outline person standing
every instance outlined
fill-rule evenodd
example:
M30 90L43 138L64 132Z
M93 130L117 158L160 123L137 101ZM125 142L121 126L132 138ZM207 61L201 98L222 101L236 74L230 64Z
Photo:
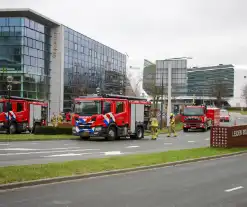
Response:
M159 124L157 119L155 115L155 113L154 113L151 118L150 121L150 123L152 138L150 139L155 140L156 140L158 136L158 128Z
M178 136L177 135L175 129L175 117L173 113L171 113L170 116L170 123L169 121L170 124L167 137L170 137L172 133L174 133L174 137Z

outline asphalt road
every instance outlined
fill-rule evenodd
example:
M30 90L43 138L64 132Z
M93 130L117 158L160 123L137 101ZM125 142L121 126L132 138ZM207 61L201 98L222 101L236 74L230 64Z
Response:
M75 207L134 207L230 207L247 207L247 164L246 166L247 155L242 155L233 157L181 165L133 173L114 175L64 183L59 183L50 185L46 185L3 192L0 193L0 206L17 207L47 207L52 206Z
M163 151L185 149L203 147L209 146L210 130L206 132L188 132L190 133L179 132L177 138L167 138L166 135L160 135L157 141L151 141L149 136L142 140L123 140L111 142L103 141L78 141L74 140L54 141L43 141L21 142L10 142L8 143L0 142L0 166L20 165L35 164L40 164L54 162L59 162L73 160L80 160L92 158L100 158L110 156L115 156L139 153L159 152ZM242 116L238 114L232 114L232 121L229 123L222 123L225 125L230 125L234 124L236 118L237 124L242 124L247 123L247 116Z

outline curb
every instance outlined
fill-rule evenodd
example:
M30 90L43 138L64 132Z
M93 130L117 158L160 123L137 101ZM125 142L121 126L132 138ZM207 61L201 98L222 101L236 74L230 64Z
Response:
M61 182L77 180L82 179L98 177L112 175L120 174L124 173L135 172L139 171L152 169L179 165L183 164L196 162L210 160L238 155L245 154L247 153L247 151L241 151L241 152L219 155L214 156L191 159L180 161L154 165L138 167L136 168L130 168L117 170L107 171L97 173L93 173L81 175L71 176L52 178L38 180L21 182L6 184L0 185L0 191L26 187L28 187L47 184L51 184Z

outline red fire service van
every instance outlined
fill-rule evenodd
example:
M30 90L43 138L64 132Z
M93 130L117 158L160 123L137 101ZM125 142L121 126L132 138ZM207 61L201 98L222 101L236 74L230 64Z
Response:
M8 97L4 96L0 96L0 130L6 131L12 134L24 132L28 130L30 132L35 130L38 126L47 125L47 109L48 105L46 102L33 99L23 98L14 96Z
M183 123L183 128L184 132L186 132L190 129L201 129L204 131L205 131L213 125L219 125L220 121L220 110L219 108L215 108L204 106L205 105L200 106L196 106L192 105L193 106L185 106L183 111L181 115L181 120Z
M72 124L73 128L72 131L74 135L79 136L83 139L86 140L92 137L104 137L109 140L113 140L118 139L121 137L125 137L130 136L131 139L140 139L144 138L144 134L145 124L144 125L146 111L148 107L147 106L145 111L145 106L152 104L143 98L132 97L119 95L105 94L103 95L87 96L76 98L74 101L74 112L72 120Z

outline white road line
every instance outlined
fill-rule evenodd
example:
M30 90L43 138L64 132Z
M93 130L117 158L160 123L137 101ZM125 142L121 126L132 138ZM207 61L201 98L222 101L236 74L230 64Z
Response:
M164 143L164 145L171 145L173 143Z
M209 138L204 139L207 140L207 141L211 139Z
M188 141L188 143L194 143L196 141Z
M239 186L237 187L225 190L225 192L231 192L237 190L245 188L243 186Z
M0 146L3 145L1 146L6 146L10 144L4 143L4 144L0 144Z
M73 153L70 153L66 154L58 154L54 155L42 156L44 158L55 157L59 157L74 156L78 156L91 154L93 153L83 153L77 154Z
M137 146L132 145L130 146L125 147L127 148L139 148L141 146Z
M119 151L107 151L109 152L104 152L104 156L105 154L106 156L109 155L117 155L124 154Z
M101 149L79 149L77 150L64 150L60 151L62 150L56 151L46 151L34 152L30 152L16 153L12 153L0 154L0 156L9 156L20 155L24 155L39 154L47 154L56 153L71 152L77 152L82 151L80 152L87 151L96 151Z
M0 149L0 150L11 151L42 151L57 150L63 150L74 149L78 149L81 147L69 147L65 148L52 148L38 149L22 148L10 148Z

